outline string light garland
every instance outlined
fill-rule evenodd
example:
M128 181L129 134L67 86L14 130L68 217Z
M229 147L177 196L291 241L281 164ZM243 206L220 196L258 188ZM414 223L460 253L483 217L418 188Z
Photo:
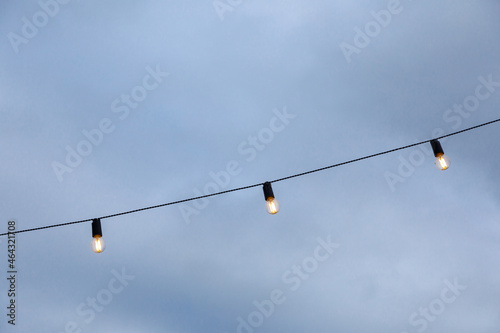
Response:
M99 253L105 249L105 244L102 238L101 220L131 214L152 209L174 205L187 202L244 190L256 187L263 186L264 193L266 201L266 210L271 214L276 214L279 210L279 202L275 199L271 184L299 177L337 167L353 163L398 151L406 149L423 144L430 143L436 158L435 164L441 170L445 170L450 166L449 158L445 155L440 143L438 140L444 138L453 136L479 128L498 122L500 122L500 118L482 124L451 133L429 140L419 142L373 154L336 164L281 178L275 180L237 188L200 196L185 199L123 212L105 216L98 218L81 220L58 224L16 231L11 234L15 234L36 231L46 229L59 227L88 222L92 222L92 234L93 238L92 245L92 251ZM1 233L0 237L8 235L10 233Z

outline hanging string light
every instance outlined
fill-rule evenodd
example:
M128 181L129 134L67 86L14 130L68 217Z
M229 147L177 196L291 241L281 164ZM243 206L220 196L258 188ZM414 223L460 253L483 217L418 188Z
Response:
M435 162L436 167L440 170L444 170L448 169L451 163L449 157L445 155L441 145L439 141L436 139L430 141L435 157L436 157Z
M500 122L500 118L458 131L441 136L434 139L418 142L369 155L320 168L296 174L274 180L270 182L255 184L204 195L142 208L126 211L105 216L98 219L87 219L51 225L16 231L12 233L0 233L0 237L9 235L65 226L92 221L92 231L93 235L92 250L97 253L102 252L105 248L105 243L102 237L102 233L100 220L126 215L139 212L183 203L247 189L258 187L263 185L266 202L266 210L271 214L276 214L279 210L279 202L275 199L271 184L307 175L372 158L424 144L430 143L433 149L436 159L435 163L439 170L446 170L450 165L450 161L444 152L438 140L444 138L453 136L495 123Z
M96 253L100 253L103 252L106 246L104 239L102 237L102 232L101 223L100 219L93 219L92 224L92 235L93 239L91 243L91 247L92 251Z
M272 187L270 182L265 182L263 185L263 189L266 202L265 206L268 213L273 215L279 212L280 206L279 202L275 199Z

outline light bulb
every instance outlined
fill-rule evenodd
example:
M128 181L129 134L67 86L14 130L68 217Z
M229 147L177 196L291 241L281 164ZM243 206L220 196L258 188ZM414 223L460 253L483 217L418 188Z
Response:
M273 197L269 197L266 201L265 208L266 206L266 210L269 214L273 214L273 215L279 212L280 205L278 201L274 198Z
M451 163L449 157L443 154L438 155L440 156L436 156L435 163L436 167L440 170L444 170L448 169Z
M268 213L273 215L279 212L280 206L279 202L275 199L271 183L267 182L263 184L263 186L264 196L266 201L265 206L266 210Z
M92 241L91 243L91 247L92 251L96 253L100 253L104 251L106 246L105 243L105 242L102 237L98 236L95 236Z
M96 253L100 253L104 251L105 247L106 247L105 242L102 238L102 231L100 219L93 219L92 224L92 236L93 238L91 243L91 247L92 251Z
M430 141L435 157L436 157L435 162L436 167L440 170L444 170L448 169L451 163L449 157L445 155L442 147L440 143L437 139L435 139Z

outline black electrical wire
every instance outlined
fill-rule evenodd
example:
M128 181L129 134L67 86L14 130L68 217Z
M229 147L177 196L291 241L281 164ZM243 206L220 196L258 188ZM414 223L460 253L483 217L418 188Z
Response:
M383 155L397 151L402 150L430 142L433 139L431 139L388 150L374 154L362 157L336 164L285 177L268 182L273 183L280 182L286 180L299 177L318 172L368 159ZM205 195L157 205L123 212L100 217L101 220L130 214L143 211L187 202L234 192L261 186L265 183L260 183L232 189ZM0 236L5 236L9 234L15 234L65 226L87 222L90 222L94 219L85 219L87 220L82 220L28 229L7 233L0 234ZM451 133L435 138L437 140L456 135L495 123L500 122L500 118L492 121L478 125L462 130Z

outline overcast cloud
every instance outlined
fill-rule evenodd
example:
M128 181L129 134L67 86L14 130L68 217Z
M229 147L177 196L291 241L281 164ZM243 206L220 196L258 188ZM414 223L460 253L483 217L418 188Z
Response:
M275 179L417 142L500 118L500 1L473 1L388 0L384 1L227 0L198 2L41 0L23 2L8 0L0 4L0 205L0 229L6 233L9 220L15 219L17 230L97 217ZM266 213L261 187L101 221L107 248L101 255L90 252L91 224L86 223L19 234L16 245L16 326L8 324L7 238L0 237L1 332L245 333L260 332L500 333L500 222L499 123L441 141L452 163L447 171L438 171L428 144L272 185L282 210L273 216Z

